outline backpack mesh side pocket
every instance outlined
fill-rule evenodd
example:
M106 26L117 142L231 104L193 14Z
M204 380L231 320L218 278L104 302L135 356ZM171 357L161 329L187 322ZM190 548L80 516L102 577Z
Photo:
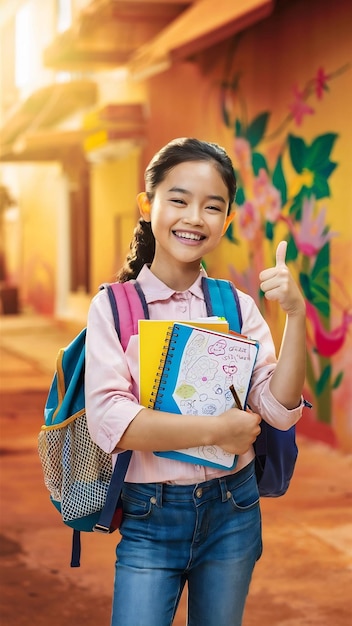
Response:
M88 430L85 412L58 425L52 426L43 426L38 436L38 449L43 471L45 484L51 495L52 499L60 503L63 521L72 521L100 511L104 505L112 473L112 461L111 454L104 453L92 440Z

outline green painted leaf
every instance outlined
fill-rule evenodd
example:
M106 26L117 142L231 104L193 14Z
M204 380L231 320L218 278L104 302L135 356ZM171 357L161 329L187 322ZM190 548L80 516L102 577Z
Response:
M302 289L307 300L311 302L320 314L328 320L330 305L329 299L330 295L327 281L314 279L313 275L311 273L301 272L299 278ZM320 275L321 279L323 276L323 271Z
M286 204L287 200L287 187L283 171L282 164L282 159L281 155L280 155L275 166L272 179L274 187L279 190L281 194L281 201L283 207Z
M235 132L235 136L238 137L242 137L242 125L240 120L238 119L236 119L235 124L235 129L234 127Z
M328 241L321 249L318 253L315 264L314 268L315 272L320 272L318 271L322 270L328 273L324 276L327 289L330 289L330 275L329 271L330 265L330 244Z
M326 178L318 173L315 173L313 185L311 189L311 190L314 194L317 200L322 198L329 197L330 197L330 188Z
M262 139L265 133L269 117L270 117L270 112L264 112L257 116L249 126L246 133L246 137L250 144L252 148L256 147Z
M330 378L331 374L331 365L327 365L323 371L319 379L316 384L316 390L317 396L320 396L328 382Z
M326 258L324 254L321 258L318 253L317 257L311 272L311 276L313 280L321 284L325 285L329 285L329 269L328 265L323 265L324 261Z
M313 292L311 301L314 305L317 310L324 318L328 319L329 317L329 312L330 308L329 303L328 301L319 299L320 298L315 298L314 292Z
M289 212L291 216L295 218L296 221L301 221L302 213L302 209L303 203L305 199L309 199L312 195L312 190L307 188L308 187L303 186L294 198L290 207Z
M327 179L328 179L337 166L337 163L329 161L325 164L325 165L317 170L320 175Z
M297 173L301 173L306 166L307 146L302 138L291 135L290 134L288 138L289 144L289 149L290 157L292 164L294 168Z
M317 286L322 292L324 291L329 296L330 291L329 286L329 278L330 274L329 273L328 268L323 268L320 273L316 276L314 276L312 272L311 275L311 279L313 284Z
M337 389L340 385L343 379L344 374L345 373L341 371L336 377L334 381L333 382L332 387L333 389Z
M234 245L239 245L239 243L240 243L238 239L235 235L235 229L233 223L231 223L226 231L225 236L230 242L236 244Z
M329 319L330 313L330 306L329 302L325 301L320 301L317 307L317 308L321 314L321 315L327 319Z
M329 292L328 288L325 287L327 286L320 285L312 281L311 282L311 286L312 298L313 296L315 302L319 302L328 304L329 300Z
M302 209L302 200L299 195L294 198L290 207L289 212L290 216L295 218L296 221L300 221L301 217Z
M286 255L286 261L289 262L295 261L298 255L298 251L294 240L292 235L290 233L287 239L288 243Z
M308 301L312 301L312 296L309 276L306 274L301 272L299 275L299 281L303 292L305 297ZM286 258L287 260L287 256L286 254Z
M266 221L265 226L265 235L268 240L271 241L273 240L274 236L275 225L272 222Z
M312 171L318 170L326 165L329 160L330 154L334 144L338 135L334 133L328 133L315 138L311 145L307 148L306 167Z
M268 172L269 171L265 157L260 153L258 152L253 152L252 155L252 168L255 175L256 177L259 173L260 169L264 169Z
M244 204L245 200L245 196L244 191L242 187L239 187L236 192L236 199L235 197L236 204L240 206Z

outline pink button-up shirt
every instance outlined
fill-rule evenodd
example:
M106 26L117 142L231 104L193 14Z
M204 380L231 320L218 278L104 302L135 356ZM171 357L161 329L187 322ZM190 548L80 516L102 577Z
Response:
M123 351L115 330L108 294L103 289L93 298L88 315L86 350L85 396L88 425L93 440L106 452L113 452L129 424L144 407L138 402L139 394L138 384L139 378L138 335L131 336L127 349ZM243 318L242 333L258 340L260 345L248 399L249 404L265 421L285 431L298 421L302 413L302 405L289 411L275 399L269 388L269 382L276 363L275 349L269 328L251 297L238 290L239 299ZM200 279L205 275L203 268L194 284L186 292L175 292L154 276L148 267L144 266L137 279L144 293L149 311L150 319L168 319L187 320L208 316ZM229 471L158 457L151 452L134 451L126 477L126 482L158 482L197 483L230 473ZM245 466L254 456L253 447L239 458L235 472Z

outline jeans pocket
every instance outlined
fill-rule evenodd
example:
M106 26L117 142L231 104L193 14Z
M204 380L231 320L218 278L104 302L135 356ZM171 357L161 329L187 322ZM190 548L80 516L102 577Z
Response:
M230 494L229 499L233 506L236 511L248 511L258 506L259 506L259 493L256 478L254 473L242 483L235 487L230 490L229 493Z
M138 490L127 487L124 487L121 496L124 518L145 519L150 516L155 498L154 498L147 494L139 492Z

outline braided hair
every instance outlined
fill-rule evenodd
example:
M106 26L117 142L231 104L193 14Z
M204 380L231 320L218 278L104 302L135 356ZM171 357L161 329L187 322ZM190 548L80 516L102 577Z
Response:
M212 161L220 174L229 192L229 198L228 215L236 193L236 180L232 161L224 149L215 143L206 142L193 138L179 138L170 142L154 155L145 171L145 188L148 199L152 203L157 186L164 180L170 170L183 162L198 161ZM152 264L155 252L155 240L150 223L140 218L134 231L126 260L117 275L117 281L124 282L136 278L144 264Z

